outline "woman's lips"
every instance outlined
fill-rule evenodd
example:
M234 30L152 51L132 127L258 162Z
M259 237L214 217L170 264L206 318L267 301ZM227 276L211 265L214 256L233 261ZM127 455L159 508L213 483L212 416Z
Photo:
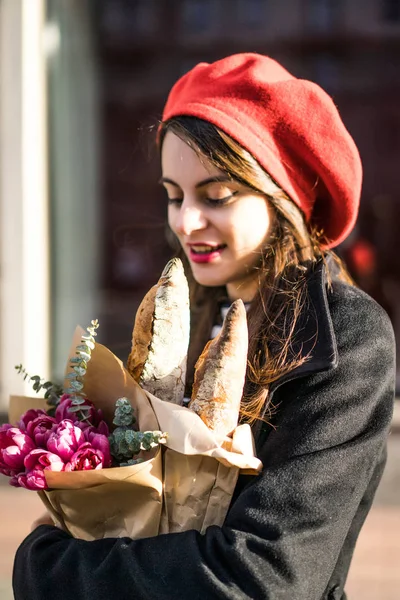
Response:
M226 247L226 245L224 244L213 246L205 244L194 244L189 246L189 256L190 260L196 263L208 263L214 261L219 258L221 254Z

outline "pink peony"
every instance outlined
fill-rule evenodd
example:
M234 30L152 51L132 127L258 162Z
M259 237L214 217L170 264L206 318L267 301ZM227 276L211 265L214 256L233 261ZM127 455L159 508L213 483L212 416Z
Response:
M56 420L60 422L65 419L77 420L76 412L72 412L69 410L72 405L72 400L70 394L64 394L61 398L56 410L55 415ZM83 428L87 426L93 425L97 426L103 418L102 410L97 410L93 404L90 400L86 399L84 404L80 406L89 406L90 410L88 414L89 424L87 421L83 421L80 423L80 427Z
M24 465L27 471L43 470L56 471L64 471L64 463L59 456L43 449L33 449L25 458L24 461Z
M43 470L35 470L20 474L16 478L16 483L11 481L10 482L11 484L31 490L43 490L48 488Z
M6 431L14 426L12 425L7 423L0 426L0 432L2 432Z
M10 427L10 428L0 431L0 471L8 476L12 476L24 471L24 462L25 456L35 448L35 444L31 438L19 429L15 427Z
M88 441L72 456L70 462L65 465L65 471L76 471L95 470L102 469L104 465L104 456L101 450L92 447Z
M15 487L20 487L19 483L18 482L18 475L14 475L10 477L9 484Z
M22 431L26 431L27 427L31 421L32 421L41 416L48 416L46 411L45 411L41 409L30 409L22 415L17 425Z
M64 462L68 462L74 454L85 441L84 435L81 429L75 425L71 420L63 419L58 425L56 430L51 433L47 443L47 449L51 452L58 455Z
M56 430L58 425L56 419L46 414L45 415L41 415L31 421L27 425L26 433L33 439L36 445L41 448L47 448L47 442L52 432Z
M107 430L107 434L100 433L94 427L88 428L84 431L84 435L87 442L96 450L100 450L103 456L103 467L107 467L111 466L110 444L108 438L108 426L103 422Z

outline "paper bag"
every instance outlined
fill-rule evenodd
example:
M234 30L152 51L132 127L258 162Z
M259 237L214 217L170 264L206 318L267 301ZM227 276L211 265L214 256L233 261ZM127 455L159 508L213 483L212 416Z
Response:
M251 431L248 425L238 426L231 437L219 442L198 415L185 407L165 402L145 391L136 383L118 358L104 346L96 343L85 375L83 392L103 413L106 421L111 424L117 398L126 396L134 408L140 431L160 430L168 434L165 448L146 454L147 460L139 465L80 472L46 472L46 480L50 490L39 493L57 523L74 536L88 541L104 537L125 536L136 538L192 529L204 532L209 525L222 525L231 501L239 472L257 475L263 464L255 457ZM31 398L12 397L9 411L15 421L27 409L40 404L38 400L33 404ZM83 332L81 328L76 329L71 349L72 356Z
M158 535L162 504L162 450L158 448L141 456L147 459L137 465L88 471L62 472L45 471L46 483L50 489L38 493L57 525L75 537L88 541L108 537L120 537L127 536L135 539ZM22 414L31 408L47 409L46 400L20 396L10 396L9 417L11 424L16 424ZM145 405L141 412L145 424L157 425L151 406L144 395Z
M169 433L163 454L164 462L164 501L159 533L177 532L194 529L204 533L210 525L223 525L236 485L239 472L257 475L262 467L262 463L255 457L252 434L249 425L239 425L231 438L226 438L222 446L197 414L187 408L163 402L159 399L146 392L151 403L161 429Z

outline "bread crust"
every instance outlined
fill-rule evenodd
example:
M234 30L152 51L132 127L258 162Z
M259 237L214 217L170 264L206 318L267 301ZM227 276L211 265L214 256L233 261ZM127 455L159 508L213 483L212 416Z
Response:
M236 300L229 309L220 332L215 338L207 343L195 366L194 383L189 408L198 414L205 424L220 438L230 435L237 425L247 366L248 335L246 311L242 300Z
M151 288L142 301L136 315L132 336L132 349L127 361L127 369L138 383L146 390L163 400L179 404L183 403L190 329L189 289L181 260L175 258L168 262L157 284Z
M139 382L144 366L148 357L153 331L153 322L155 307L155 299L159 283L158 283L147 292L138 308L135 318L134 327L132 333L132 343L131 352L127 361L127 369L136 381Z

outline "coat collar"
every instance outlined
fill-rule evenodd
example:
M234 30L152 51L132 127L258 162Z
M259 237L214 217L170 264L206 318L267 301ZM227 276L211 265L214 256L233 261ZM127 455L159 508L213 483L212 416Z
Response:
M328 370L337 366L338 360L337 344L331 317L328 299L327 268L323 261L319 261L310 269L307 281L306 301L297 322L294 337L293 350L296 355L307 359L304 363L279 379L270 386L270 396L284 383L312 373ZM328 258L329 271L335 276L335 266Z
M298 356L306 358L305 362L271 384L268 395L270 400L276 390L286 382L295 380L309 374L325 371L335 368L338 363L338 354L335 334L331 317L328 298L327 269L324 261L320 261L310 267L307 279L307 288L306 299L301 313L297 321L295 331L293 349ZM263 439L272 430L261 419L252 425L252 429L257 448L261 446ZM329 270L334 280L335 276L335 265L328 259ZM261 416L265 416L265 412Z

